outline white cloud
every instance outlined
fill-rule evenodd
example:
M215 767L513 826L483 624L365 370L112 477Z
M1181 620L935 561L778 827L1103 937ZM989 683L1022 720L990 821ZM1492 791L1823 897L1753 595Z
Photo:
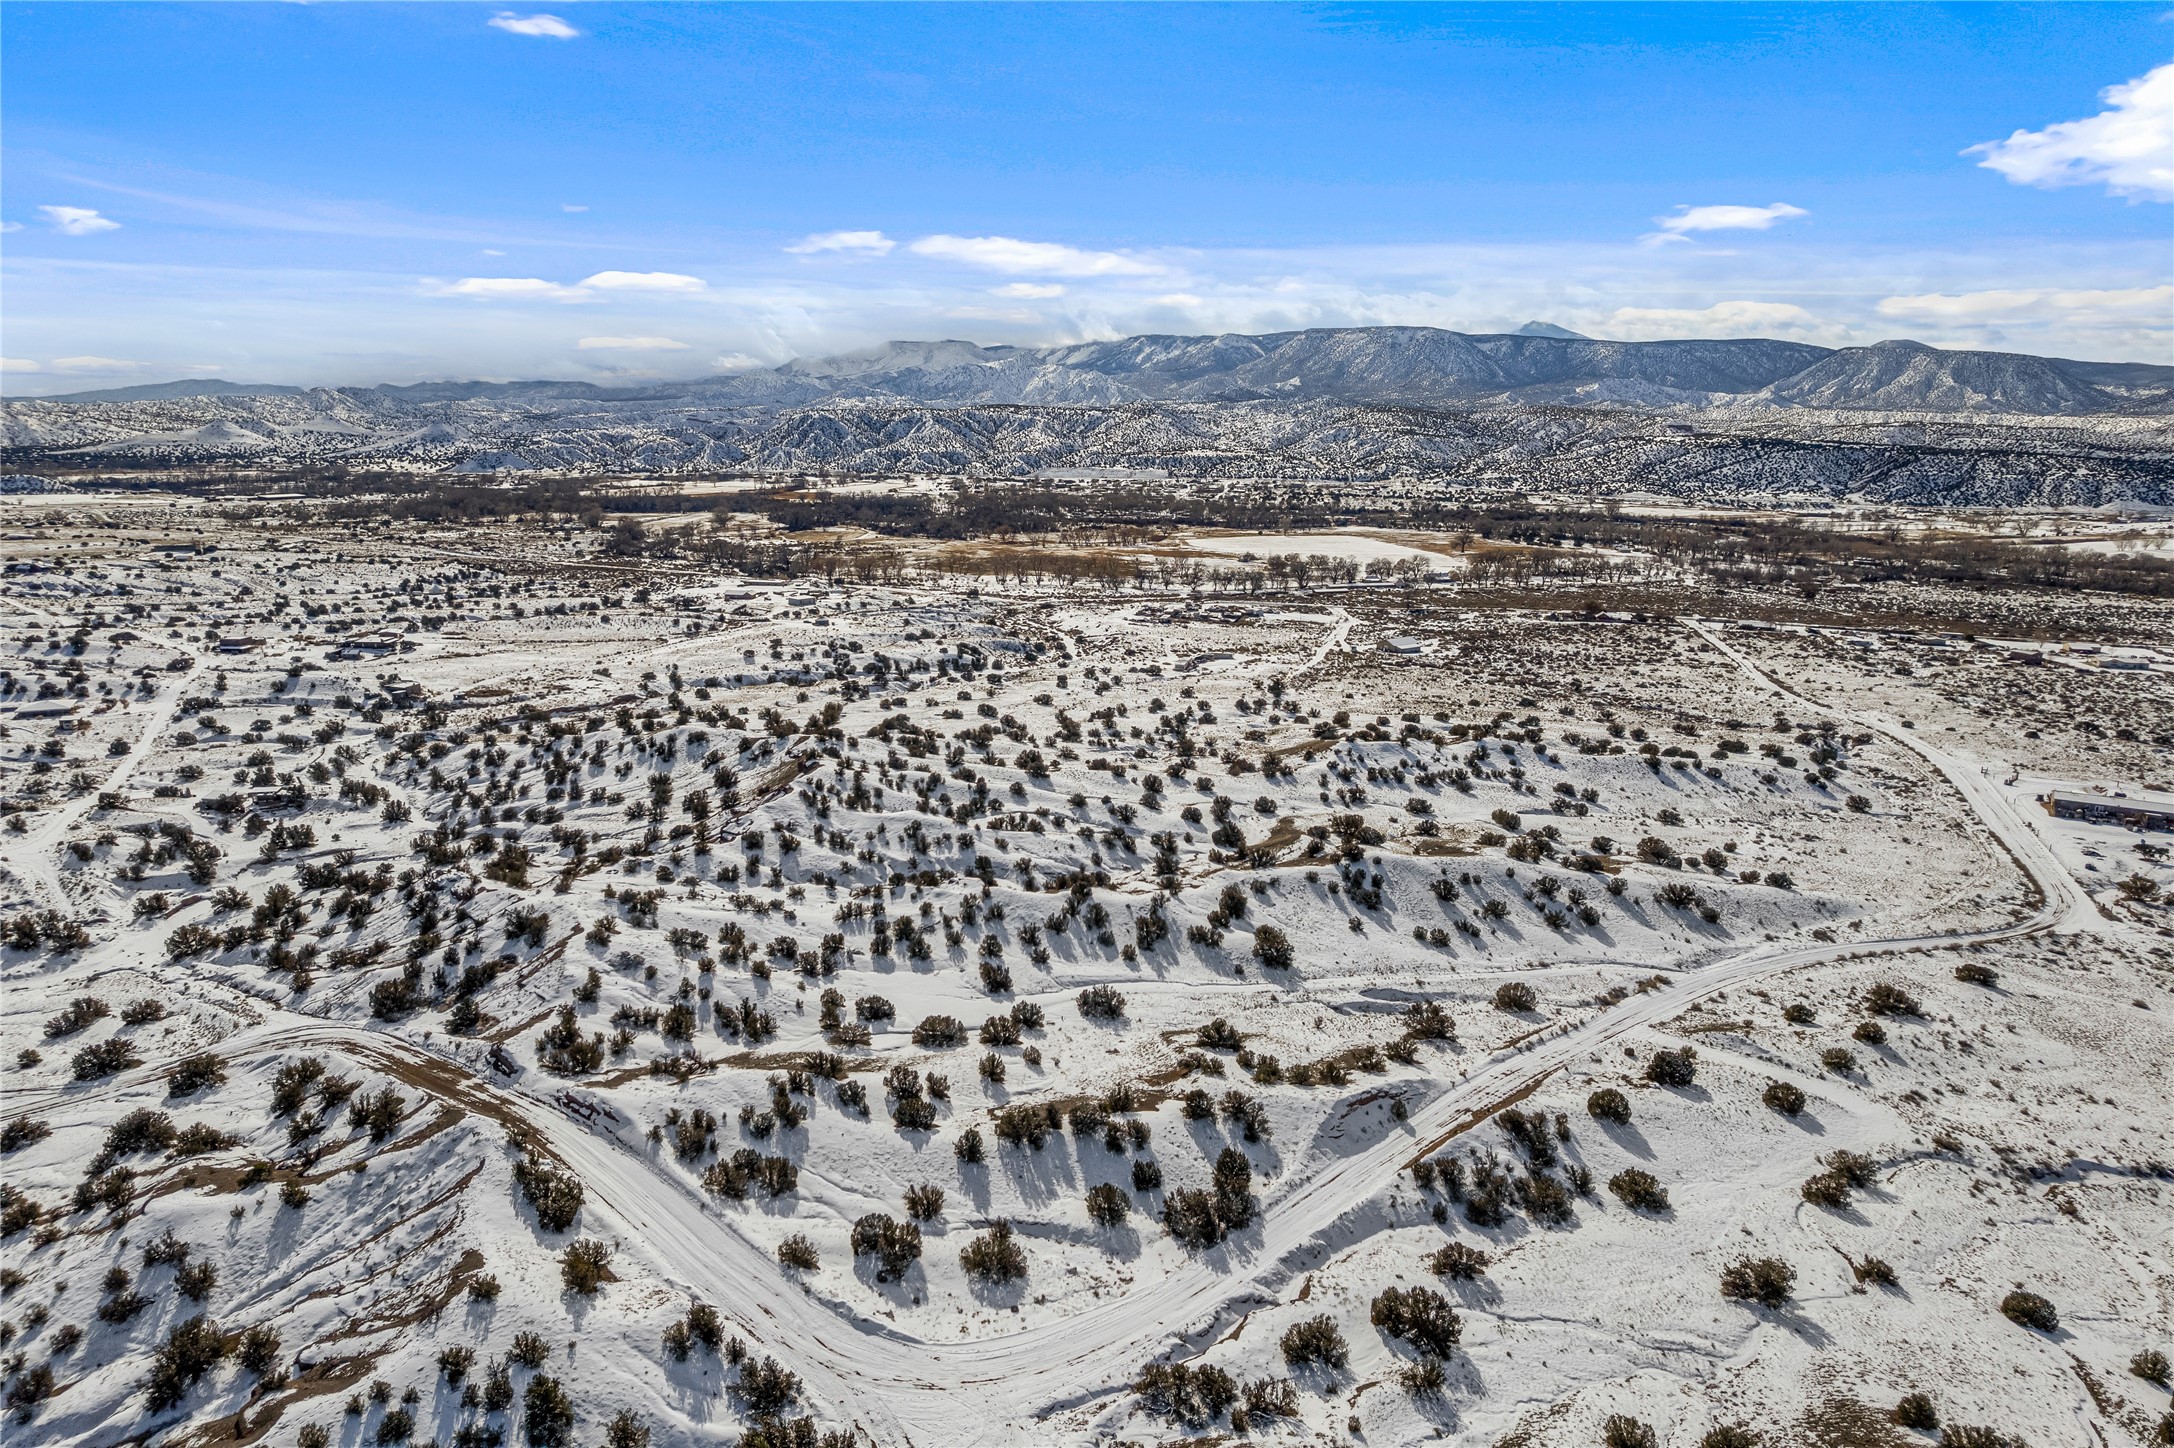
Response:
M486 23L508 33L530 37L566 40L578 37L582 33L558 17L541 13L524 17L508 12L499 12Z
M0 373L35 373L44 371L42 364L30 359L0 357Z
M704 291L707 283L694 276L664 272L603 271L592 275L579 284L582 288L618 291L645 291L679 293L692 293Z
M67 374L127 372L137 370L142 364L134 361L87 355L55 359L50 365L50 371Z
M939 315L950 320L976 321L1020 325L1037 323L1043 320L1040 314L1023 308L1007 309L968 305L953 307L945 310Z
M536 278L496 278L470 277L431 288L434 295L472 298L482 300L546 300L568 302L589 300L592 294L578 287L569 287Z
M493 248L485 248L481 250L480 254L484 256L493 258L502 257L507 254L502 250Z
M1007 273L1025 273L1075 277L1153 275L1166 271L1164 267L1112 252L1083 250L1059 244L1028 241L1004 237L963 237L940 234L922 238L912 243L909 249L919 255Z
M1799 218L1809 214L1806 210L1787 203L1778 202L1764 207L1733 205L1680 206L1675 215L1654 218L1659 230L1642 238L1648 244L1691 241L1691 233L1732 230L1768 231L1777 221Z
M2139 323L2163 323L2174 308L2174 284L2151 287L2093 290L2027 289L1997 289L1951 295L1938 293L1884 298L1877 305L1876 312L1885 317L1966 324L1997 320L2132 320Z
M1062 284L1009 283L993 289L990 294L1004 298L1028 300L1050 299L1065 296L1067 289Z
M1702 309L1619 307L1608 315L1605 329L1624 340L1638 340L1695 337L1709 338L1740 337L1786 331L1800 331L1818 325L1811 313L1793 304L1739 300L1721 301Z
M741 353L734 352L721 355L713 359L712 366L718 370L730 372L757 369L769 365L760 359Z
M83 236L119 229L120 224L102 216L97 210L70 206L43 205L38 208L53 228L66 235Z
M687 350L688 344L664 337L627 337L601 336L580 338L578 345L580 350Z
M0 221L0 234L16 232L22 229L22 224L14 221Z
M706 283L698 277L663 272L602 271L594 274L571 286L538 278L468 277L449 283L425 282L425 292L430 295L504 301L583 302L601 300L599 293L654 293L686 295L706 292Z
M2113 195L2174 201L2174 62L2101 92L2108 109L2087 118L2053 124L2040 131L2018 129L2005 140L1988 142L1965 149L1963 155L1983 155L1980 166L1998 171L2013 183L2045 188L2101 184Z
M562 203L560 209L567 213L585 213L591 208L586 204Z
M790 254L805 255L834 252L880 257L892 251L897 243L879 230L846 230L813 234L783 249Z

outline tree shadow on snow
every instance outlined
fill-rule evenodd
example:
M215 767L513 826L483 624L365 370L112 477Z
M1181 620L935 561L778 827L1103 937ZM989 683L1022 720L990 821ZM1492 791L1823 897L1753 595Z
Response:
M894 1308L912 1306L925 1302L928 1296L926 1273L920 1261L909 1263L903 1272L894 1275L885 1273L879 1258L873 1254L855 1254L851 1261L851 1271L856 1281ZM945 1238L939 1237L934 1245L940 1247L945 1244ZM924 1243L924 1257L930 1244Z
M1822 1120L1810 1111L1806 1110L1783 1119L1809 1136L1820 1137L1827 1135L1827 1129Z
M1650 1161L1656 1159L1656 1154L1639 1129L1634 1124L1596 1121L1603 1134L1614 1144L1639 1159Z
M961 1192L984 1214L990 1209L991 1195L987 1163L977 1164L960 1162L958 1174Z
M1066 1137L1060 1133L1040 1151L1027 1147L1012 1147L1000 1144L997 1149L998 1159L1024 1204L1039 1206L1081 1191L1076 1165L1065 1148Z

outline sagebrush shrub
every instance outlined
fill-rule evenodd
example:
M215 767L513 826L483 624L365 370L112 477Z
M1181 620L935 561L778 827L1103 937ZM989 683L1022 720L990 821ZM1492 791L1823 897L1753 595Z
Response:
M1113 1184L1103 1183L1091 1188L1086 1194L1085 1203L1090 1219L1102 1226L1115 1226L1121 1224L1129 1213L1129 1205L1122 1191Z
M176 1325L154 1354L150 1372L144 1384L147 1406L155 1413L177 1406L197 1383L212 1371L232 1351L228 1341L213 1321L199 1314Z
M1670 1087L1684 1087L1693 1084L1696 1071L1694 1050L1688 1046L1673 1050L1664 1049L1655 1052L1648 1062L1645 1073L1646 1079L1658 1085Z
M2030 1291L2018 1289L2007 1294L1999 1305L2001 1313L2018 1324L2042 1332L2050 1333L2059 1329L2059 1315L2053 1303L2042 1295Z
M1902 988L1888 982L1878 982L1868 988L1864 997L1865 1009L1875 1015L1904 1016L1918 1017L1923 1013L1916 998Z
M1295 1324L1286 1330L1280 1341L1280 1348L1286 1363L1294 1366L1315 1363L1340 1370L1348 1363L1348 1346L1334 1320L1326 1315L1318 1315Z
M1446 1374L1438 1358L1428 1356L1408 1364L1398 1371L1397 1380L1407 1393L1415 1397L1432 1397L1440 1395L1446 1387Z
M584 1189L577 1178L538 1158L530 1157L514 1164L513 1174L524 1198L535 1212L540 1228L550 1232L563 1231L571 1227L578 1215L584 1199Z
M1828 1208L1839 1208L1848 1204L1851 1195L1847 1179L1838 1172L1829 1171L1817 1174L1805 1180L1800 1186L1800 1194L1807 1203Z
M1634 1210L1657 1213L1668 1210L1670 1204L1667 1190L1653 1175L1641 1169L1631 1168L1618 1173L1610 1178L1608 1183L1609 1191Z
M2030 1448L2022 1438L1990 1427L1967 1425L1951 1425L1942 1431L1941 1448Z
M1082 990L1076 999L1076 1006L1081 1015L1090 1019L1121 1019L1125 1012L1124 996L1110 985L1096 985Z
M1273 925L1262 924L1255 931L1252 954L1264 968L1275 970L1288 970L1295 964L1295 952L1285 932Z
M1427 1261L1428 1269L1437 1275L1462 1280L1471 1280L1485 1273L1489 1262L1487 1254L1462 1242L1450 1242L1429 1255Z
M575 1414L573 1398L556 1378L540 1373L531 1378L523 1394L523 1422L525 1439L531 1448L571 1448Z
M911 1222L900 1222L881 1212L862 1215L853 1225L850 1238L852 1250L857 1255L874 1255L880 1263L879 1282L901 1276L922 1254L922 1234L919 1226Z
M1026 1276L1028 1268L1024 1250L1016 1243L1014 1230L1007 1221L999 1220L988 1231L973 1239L960 1253L961 1266L970 1277L991 1282L1002 1283Z
M1752 1258L1747 1256L1736 1260L1723 1270L1719 1281L1722 1294L1726 1298L1755 1301L1769 1308L1778 1308L1788 1302L1793 1294L1796 1272L1786 1261L1776 1258Z
M1387 1335L1404 1339L1420 1351L1437 1356L1448 1356L1461 1340L1461 1320L1447 1299L1426 1286L1405 1289L1389 1288L1375 1298L1371 1306L1370 1321Z
M1801 1113L1806 1106L1808 1098L1803 1090L1791 1083L1773 1080L1762 1092L1762 1101L1764 1105L1782 1115L1792 1117Z
M183 1058L167 1073L168 1093L175 1096L184 1096L223 1083L226 1079L224 1064L218 1056L208 1053L200 1053Z
M1707 1432L1699 1441L1698 1448L1758 1448L1762 1441L1761 1434L1740 1423L1719 1425Z
M1229 1373L1211 1364L1153 1363L1143 1369L1133 1388L1151 1412L1174 1417L1192 1425L1206 1424L1238 1400L1240 1389Z
M1513 981L1501 984L1494 993L1493 1002L1495 1009L1506 1012L1530 1012L1537 1004L1537 995L1533 987L1527 983Z

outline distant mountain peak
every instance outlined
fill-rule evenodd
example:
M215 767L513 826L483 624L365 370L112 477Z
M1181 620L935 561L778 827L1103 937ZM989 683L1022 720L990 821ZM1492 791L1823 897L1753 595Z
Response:
M219 412L249 416L278 449L303 416L329 411L360 427L343 409L370 409L378 402L472 410L479 420L501 407L614 406L636 411L694 405L782 408L854 403L967 408L1000 405L1056 409L1150 403L1326 402L1431 408L1523 404L1621 409L1727 407L1938 413L2174 415L2174 368L2138 363L2095 363L1933 347L1906 338L1837 350L1801 342L1754 338L1615 341L1587 338L1552 323L1533 321L1515 333L1468 334L1427 327L1316 328L1267 334L1147 335L1037 347L980 344L958 339L889 342L863 351L700 379L615 387L580 381L446 382L334 389L297 412L293 389L197 379L42 400L77 404L164 403L160 416L128 415L124 430L175 437ZM33 430L64 426L41 417ZM0 408L2 426L20 404Z
M159 401L203 397L246 396L293 396L305 390L293 385L237 383L221 379L196 378L162 383L139 384L57 395L29 400L65 402L120 402Z

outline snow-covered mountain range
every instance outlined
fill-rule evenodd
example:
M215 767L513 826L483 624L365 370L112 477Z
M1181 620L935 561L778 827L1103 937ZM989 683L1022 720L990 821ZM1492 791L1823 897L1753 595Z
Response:
M605 470L792 469L1009 475L1064 468L1162 468L1176 475L1444 479L1581 491L1651 490L1680 496L1805 491L1948 502L2166 500L2174 465L2174 367L2080 362L1891 342L1840 351L1773 339L1602 342L1534 324L1518 334L1474 335L1424 328L1323 329L1258 336L1139 337L1045 348L987 347L963 341L895 342L868 351L695 381L613 389L580 382L461 382L309 389L200 380L5 403L0 428L11 464L335 461L475 472L514 468Z

